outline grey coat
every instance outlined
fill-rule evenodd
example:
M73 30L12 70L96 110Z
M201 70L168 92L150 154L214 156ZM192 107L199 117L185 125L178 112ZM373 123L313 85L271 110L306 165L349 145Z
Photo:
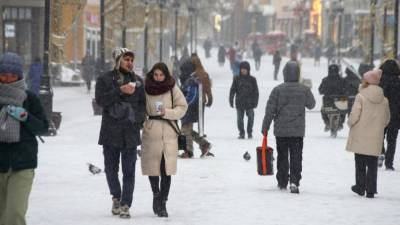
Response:
M299 83L299 68L296 62L290 61L285 66L283 71L284 79L284 83L279 85L272 90L267 105L262 127L262 132L267 132L269 131L272 120L274 120L274 135L277 137L304 137L305 131L305 108L311 109L315 107L315 99L310 89Z

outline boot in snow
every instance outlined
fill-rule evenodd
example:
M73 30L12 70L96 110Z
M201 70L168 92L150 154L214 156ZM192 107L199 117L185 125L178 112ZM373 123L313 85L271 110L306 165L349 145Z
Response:
M202 153L200 157L203 158L207 156L213 157L215 156L214 154L210 152L211 146L212 145L208 142L207 142L200 144L200 148Z
M378 156L378 166L380 169L383 165L384 159L385 159L385 155L382 154Z
M112 201L112 214L115 215L119 215L120 213L120 203L119 199L115 198L113 198Z
M299 194L299 190L298 186L292 183L291 185L290 183L290 192L295 194Z
M120 218L128 219L132 217L131 216L129 211L129 207L128 205L124 205L119 208L121 208L120 213Z
M166 207L166 200L162 200L161 202L161 206L160 211L158 214L159 217L168 217L168 213Z
M154 214L158 215L160 213L161 209L161 197L160 192L156 193L153 193L153 210Z

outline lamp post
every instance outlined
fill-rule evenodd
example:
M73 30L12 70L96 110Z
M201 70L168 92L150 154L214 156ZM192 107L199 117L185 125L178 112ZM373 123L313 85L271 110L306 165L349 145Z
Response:
M105 20L104 16L105 6L105 0L100 0L100 51L101 69L101 74L102 74L104 70L105 60Z
M375 35L374 37L375 26L376 10L376 6L377 0L371 0L370 4L371 16L371 32L370 49L370 65L373 65L374 63L374 43Z
M147 0L144 0L145 8L144 28L144 47L143 51L144 55L143 74L146 74L148 71L148 24L149 8L149 4Z
M174 51L175 57L179 57L176 55L178 55L177 50L178 34L178 16L180 5L180 4L179 0L174 0L173 7L175 10L175 35L174 39L175 37L174 44Z
M192 54L194 49L193 46L193 15L195 8L194 10L193 0L190 0L190 2L188 6L189 15L190 25L190 53Z
M257 29L258 15L261 11L259 7L259 1L257 0L252 0L252 3L249 5L248 10L251 14L252 18L252 22L251 31L253 33L257 32Z
M394 31L394 58L397 59L398 57L398 36L399 38L398 32L399 32L398 28L399 24L399 6L400 4L398 0L396 0L395 3L395 14Z
M162 62L163 57L162 53L163 55L163 9L165 5L166 0L159 0L160 19L160 33L159 48L160 46L159 53L159 61Z
M338 19L338 23L337 40L337 50L338 64L341 65L341 51L340 53L341 45L342 26L342 17L344 10L344 4L342 0L334 2L333 9L335 16L336 17L333 17Z
M126 16L126 0L122 0L122 22L121 20L122 28L122 47L126 47L126 29L127 25Z
M44 36L44 44L43 67L43 75L41 79L40 90L39 95L40 99L45 111L45 113L49 122L49 132L45 135L53 136L57 134L56 128L52 119L53 107L53 92L51 86L50 80L49 61L49 54L50 32L51 4L51 0L45 0L45 13Z

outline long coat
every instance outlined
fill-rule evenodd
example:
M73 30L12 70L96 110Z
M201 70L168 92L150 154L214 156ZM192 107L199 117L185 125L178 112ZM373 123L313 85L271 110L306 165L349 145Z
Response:
M357 95L348 120L348 124L350 128L346 149L348 151L360 154L373 156L377 156L381 153L384 137L384 129L390 121L390 114L388 101L384 96L382 88L375 85L369 85L368 87L361 89Z
M164 155L165 163L165 170L167 175L172 175L176 174L177 166L178 144L177 138L178 136L176 132L167 121L161 120L151 120L147 119L144 124L142 136L141 159L142 174L150 176L160 176L160 166L162 155ZM164 119L173 120L178 120L184 116L188 107L184 96L178 87L175 85L172 90L173 100L173 107L172 104L171 90L161 95L148 95L146 92L146 115L157 116L155 105L155 101L162 101L165 109ZM176 124L172 121L171 121L174 125Z

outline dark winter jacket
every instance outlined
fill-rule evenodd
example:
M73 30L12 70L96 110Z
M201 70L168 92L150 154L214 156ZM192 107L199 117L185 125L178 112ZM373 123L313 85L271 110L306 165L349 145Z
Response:
M259 94L256 78L250 75L250 65L246 62L242 62L240 68L244 68L248 70L249 75L241 75L234 77L234 79L230 91L229 101L231 106L233 106L233 101L235 97L235 104L236 108L241 109L251 109L256 108L258 104Z
M395 128L400 129L400 77L399 79L400 74L400 70L395 60L387 60L380 68L382 71L382 77L379 85L381 86L384 92L385 97L389 100L390 115L390 121L388 126Z
M348 96L355 96L358 94L358 90L361 83L361 82L360 78L349 69L345 69L347 70L345 72L347 76L344 78L345 88L345 94Z
M33 169L37 167L38 144L35 136L43 134L48 131L48 122L42 105L38 97L33 93L29 91L26 91L27 97L22 106L28 111L28 117L26 122L21 122L20 137L20 141L16 143L8 143L0 142L0 173L4 173L12 169L13 171L17 171L27 169Z
M323 102L324 106L329 106L333 104L333 101L332 96L338 96L345 95L345 84L343 79L339 74L339 67L334 64L329 66L329 69L328 76L324 78L323 79L319 87L319 93L324 96L323 97Z
M81 63L82 69L82 78L86 81L91 81L94 77L96 72L95 65L96 67L96 63L95 61L92 57L88 55L83 58Z
M218 52L218 62L221 63L225 63L226 53L225 47L224 46L220 46Z
M199 118L199 85L200 81L195 72L192 72L192 73L188 79L186 79L182 86L182 91L186 99L187 105L188 103L188 108L185 115L184 116L181 120L182 124L185 124L198 122Z
M279 65L280 65L282 57L281 59L281 57L279 53L275 53L273 56L273 65L276 65L274 66Z
M274 135L277 137L304 137L305 131L305 108L311 109L315 107L315 100L311 90L299 82L300 69L297 63L293 61L289 61L285 66L283 71L284 79L284 83L279 85L272 90L267 103L265 114L262 127L262 132L267 132L270 128L272 120L274 120Z
M43 72L43 64L39 61L40 62L35 62L30 66L28 76L28 80L29 90L30 90L37 95L39 94L41 79Z
M103 107L102 120L99 141L99 145L109 145L120 148L133 148L141 144L140 135L140 130L145 119L145 113L146 108L143 80L135 74L131 73L124 75L123 85L132 82L139 81L142 85L136 85L136 90L132 95L122 94L119 83L117 82L119 75L115 69L100 76L97 80L96 85L95 96L97 104ZM129 103L134 113L133 120L131 116L122 116L120 119L112 115L114 109L116 104L122 104L130 106L125 103Z

